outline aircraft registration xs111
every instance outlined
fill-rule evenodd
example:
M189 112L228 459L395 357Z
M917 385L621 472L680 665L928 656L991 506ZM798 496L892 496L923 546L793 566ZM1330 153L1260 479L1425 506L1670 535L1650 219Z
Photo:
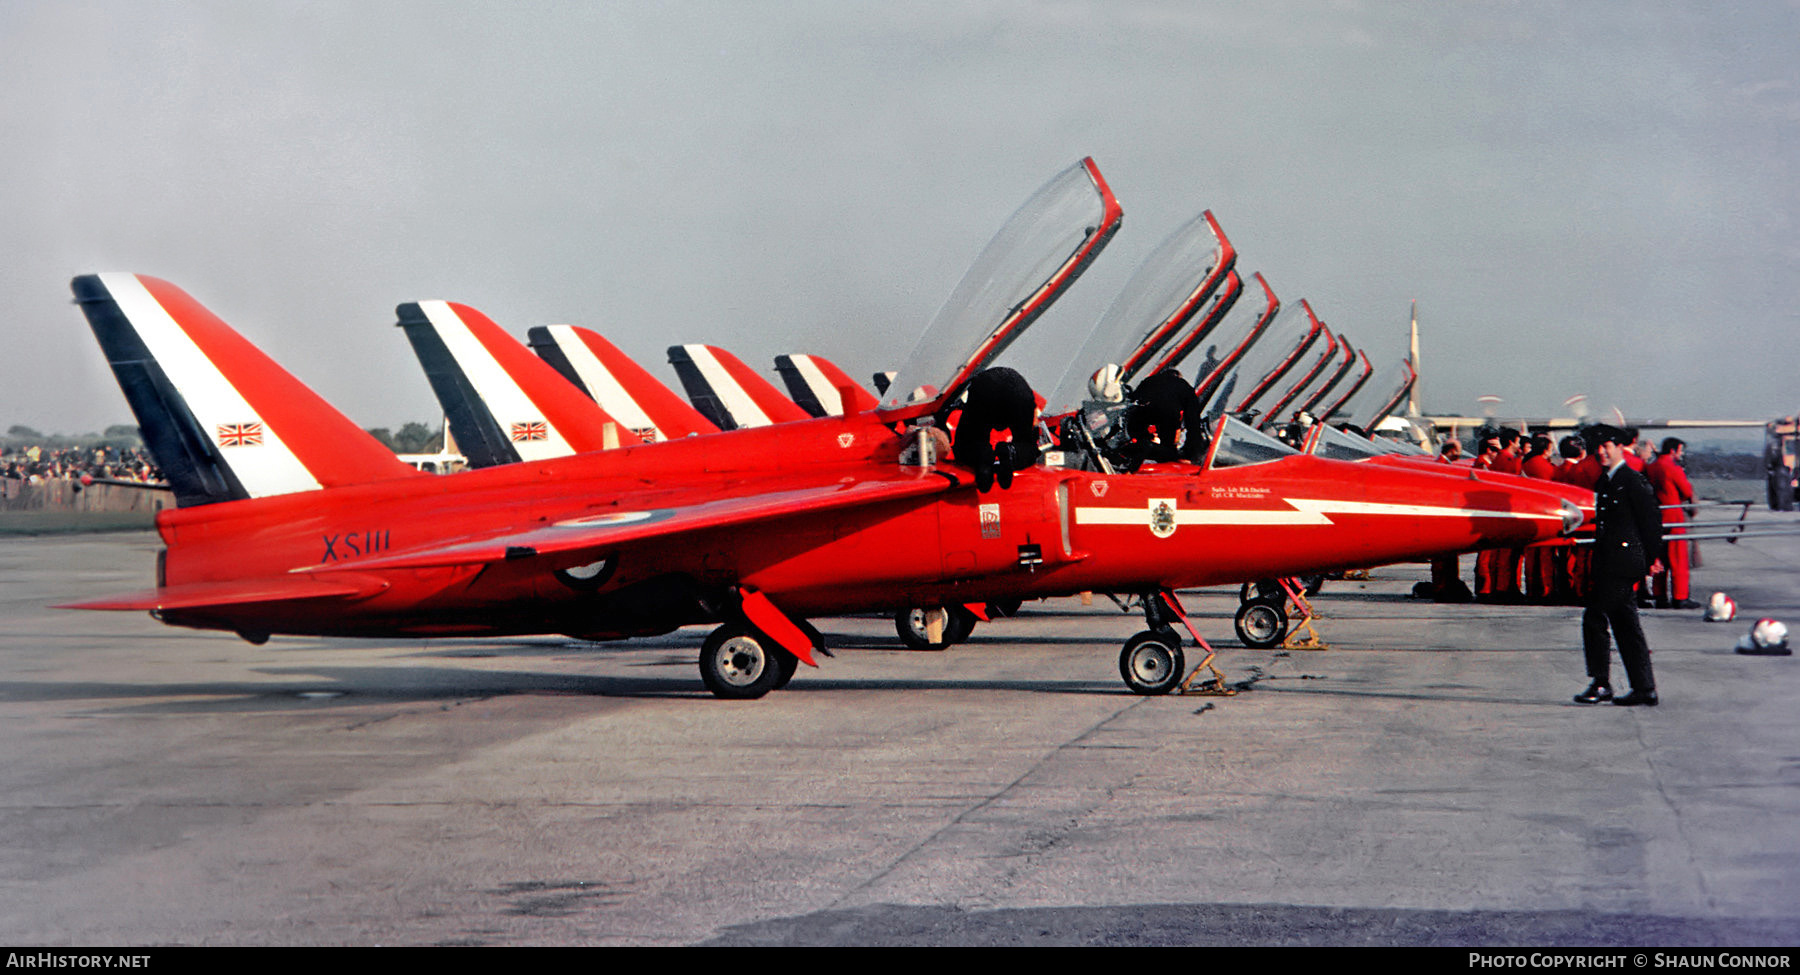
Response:
M755 698L781 685L823 648L807 617L1097 591L1144 593L1155 608L1175 588L1395 561L1554 537L1581 522L1581 511L1558 496L1514 484L1294 455L1250 429L1224 422L1204 465L1176 464L1111 475L1039 464L1017 471L1007 489L979 492L971 469L937 455L929 426L945 418L970 380L1071 284L1117 230L1122 211L1091 160L1081 161L1032 197L980 256L874 410L536 460L435 478L415 472L173 284L129 273L80 276L71 285L181 506L157 517L162 542L154 591L77 604L87 609L148 610L168 625L230 630L258 644L274 633L373 637L555 633L599 640L660 633L693 623L719 623L699 653L702 681L719 697ZM1166 693L1184 674L1179 640L1154 608L1150 629L1132 638L1121 655L1121 672L1139 693ZM525 447L553 434L525 419L504 432Z

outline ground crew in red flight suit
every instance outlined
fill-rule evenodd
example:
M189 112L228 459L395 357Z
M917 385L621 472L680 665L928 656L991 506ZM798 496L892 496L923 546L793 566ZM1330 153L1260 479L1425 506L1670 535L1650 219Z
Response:
M1553 554L1559 550L1550 547L1538 546L1525 549L1523 566L1526 596L1530 602L1549 603L1553 600L1556 589L1557 572ZM1551 440L1546 434L1532 437L1528 451L1521 463L1521 471L1524 476L1546 480L1554 480L1555 466L1550 459Z
M1435 557L1431 562L1431 577L1432 597L1435 602L1446 603L1468 602L1472 596L1460 578L1459 558L1455 553ZM1440 463L1452 465L1461 459L1461 443L1454 439L1445 439L1439 458Z
M1588 453L1585 443L1580 436L1570 435L1562 440L1558 449L1565 462L1557 468L1555 480L1592 491L1602 473L1597 461ZM1591 552L1589 546L1567 546L1564 579L1572 601L1579 604L1588 597L1591 568Z
M1681 463L1685 452L1685 442L1671 436L1663 441L1660 454L1648 468L1646 474L1656 493L1665 535L1685 534L1685 529L1678 527L1687 521L1687 514L1682 506L1692 504L1695 498L1694 489ZM1654 576L1655 605L1659 608L1689 609L1698 605L1689 598L1689 542L1665 539L1665 572Z
M1489 602L1504 598L1498 594L1501 576L1500 563L1505 562L1505 553L1498 550L1489 549L1478 552L1475 569L1475 593L1478 601ZM1499 434L1490 434L1479 437L1477 455L1472 465L1473 470L1496 470L1502 450Z
M1489 562L1489 599L1497 602L1514 603L1522 600L1519 583L1520 569L1523 558L1523 548L1491 550ZM1518 475L1522 473L1519 431L1508 428L1499 431L1500 453L1492 462L1491 469L1500 473Z
M1655 457L1649 443L1641 438L1639 429L1629 426L1624 432L1629 439L1624 456L1627 465L1639 474L1647 478L1648 467ZM1652 608L1651 589L1651 579L1647 576L1636 590L1637 608L1646 609Z

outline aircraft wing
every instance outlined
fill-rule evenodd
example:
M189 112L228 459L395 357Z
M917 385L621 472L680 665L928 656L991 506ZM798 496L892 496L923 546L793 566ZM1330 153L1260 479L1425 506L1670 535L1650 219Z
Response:
M652 539L661 540L691 532L936 494L959 483L946 474L925 472L916 474L896 473L893 477L793 487L791 480L764 490L731 497L658 507L625 508L578 516L553 523L324 567L309 566L291 571L301 573L333 571L340 565L352 572L472 565L613 546Z
M162 611L325 598L352 599L375 595L388 586L381 578L346 572L324 578L296 575L216 582L190 583L53 607L59 609Z

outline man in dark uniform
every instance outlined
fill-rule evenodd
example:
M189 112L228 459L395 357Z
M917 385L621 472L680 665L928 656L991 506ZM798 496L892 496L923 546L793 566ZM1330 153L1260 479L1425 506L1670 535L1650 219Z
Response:
M974 469L979 492L986 493L997 481L1003 490L1011 487L1013 472L1032 466L1038 458L1036 426L1038 414L1034 393L1026 380L1015 370L1005 367L992 367L978 374L969 382L965 406L955 428L953 451L955 461Z
M1198 463L1204 459L1207 443L1207 432L1194 388L1174 370L1166 369L1151 376L1135 387L1129 395L1134 407L1126 414L1126 425L1131 444L1125 449L1125 470L1135 470L1144 462L1164 462L1182 460Z
M1625 465L1625 451L1632 437L1615 427L1600 425L1589 432L1604 473L1596 485L1596 523L1591 592L1583 617L1583 642L1590 687L1573 699L1578 703L1589 704L1611 700L1618 706L1653 705L1658 703L1648 647L1637 615L1635 589L1649 570L1660 565L1661 521L1654 493L1645 478ZM1615 698L1610 687L1609 627L1632 688L1629 694Z

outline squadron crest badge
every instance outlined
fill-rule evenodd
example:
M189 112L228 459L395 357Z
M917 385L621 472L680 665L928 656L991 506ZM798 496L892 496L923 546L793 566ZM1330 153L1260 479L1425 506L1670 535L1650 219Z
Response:
M1176 499L1153 499L1148 499L1149 527L1153 534L1160 538L1167 538L1176 531Z

